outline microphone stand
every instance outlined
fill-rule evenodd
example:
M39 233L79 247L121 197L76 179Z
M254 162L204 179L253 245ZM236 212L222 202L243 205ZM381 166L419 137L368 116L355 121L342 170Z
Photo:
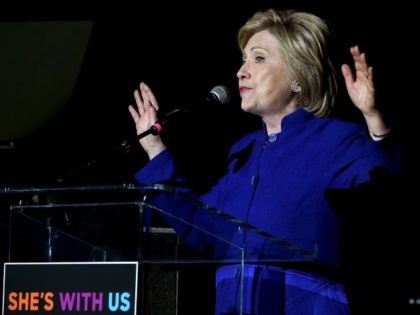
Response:
M1 141L0 142L0 150L11 150L15 149L15 145L14 142L10 141L5 141L7 142Z
M143 138L150 134L155 135L155 136L161 133L168 122L168 118L179 112L185 112L185 109L177 108L164 115L166 116L161 120L156 121L149 129L137 135L136 138L138 140ZM96 158L97 159L93 159L77 168L66 174L56 179L56 183L59 184L63 183L66 179L75 175L95 165L100 159ZM126 150L126 152L130 151L131 147L130 140L124 140L115 147L101 155L102 158L109 156L117 152L122 148Z
M93 159L77 168L66 174L56 179L56 183L59 184L63 183L66 179L71 177L83 171L84 170L89 168L94 165L98 162L99 158L95 158L97 159ZM106 152L101 157L103 158L107 156L109 156L117 152L122 148L126 150L127 152L130 150L130 146L129 141L125 140L112 149Z

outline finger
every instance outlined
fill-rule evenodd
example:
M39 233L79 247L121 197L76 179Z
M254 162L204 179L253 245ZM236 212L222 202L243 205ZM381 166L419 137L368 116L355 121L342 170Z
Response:
M356 78L357 76L357 72L361 70L361 57L359 48L356 44L356 46L352 46L350 49L350 54L351 52L354 63L354 67L356 72Z
M139 88L139 89L143 103L143 107L145 111L147 111L149 106L152 106L151 101L149 94L147 90L147 85L143 82L141 82ZM140 113L141 115L144 113Z
M354 45L356 46L352 46L350 49L350 51L353 57L354 58L360 55L360 51L358 45Z
M355 66L355 70L358 71L362 71L365 76L368 76L368 68L369 68L366 57L366 54L361 52L360 51L359 47L356 45L351 48L351 52L354 60Z
M144 115L145 110L144 106L144 102L141 96L139 91L137 90L134 91L134 96L138 109L140 116Z
M373 67L369 67L368 70L368 78L367 76L368 82L368 89L372 92L374 92L375 91L373 79Z
M369 67L368 70L368 79L371 81L373 81L373 67Z
M364 54L360 57L363 59L361 63L360 61L356 69L356 78L367 82L372 80L372 67L369 67L366 62L366 60Z
M151 105L148 106L147 114L149 118L149 120L153 125L158 119L156 109Z
M366 54L365 53L361 53L360 56L359 60L359 64L360 70L365 72L367 75L368 71L368 66L366 58Z
M368 65L366 61L366 57L365 53L361 53L358 45L357 45L350 47L350 51L352 55L354 62L355 74L355 78L351 78L353 83L355 79L358 80L366 82L366 81L369 77L369 69ZM342 69L342 71L346 70L346 75L343 71L343 75L348 76L350 71L350 68L346 67L348 68ZM349 81L345 83L349 83L351 81Z
M353 55L354 63L356 71L363 71L367 72L367 68L366 58L364 53L359 53L361 54L357 54Z
M135 123L140 119L140 115L139 114L134 107L130 104L128 107L128 109Z
M353 74L350 68L347 64L343 64L341 68L343 76L345 80L346 86L349 88L354 83L354 79Z
M154 94L147 84L143 83L141 85L142 93L148 100L151 106L153 106L156 111L160 110L159 109L159 106Z

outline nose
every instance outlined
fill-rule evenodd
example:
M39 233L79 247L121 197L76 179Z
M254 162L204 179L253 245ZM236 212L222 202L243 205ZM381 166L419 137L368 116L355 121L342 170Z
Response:
M243 79L248 77L249 75L249 73L247 69L246 63L245 61L239 69L237 73L238 80L239 79Z

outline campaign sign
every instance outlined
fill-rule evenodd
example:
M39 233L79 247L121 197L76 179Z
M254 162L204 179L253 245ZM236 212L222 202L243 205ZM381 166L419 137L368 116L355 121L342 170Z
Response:
M2 314L6 315L31 314L66 314L70 315L83 314L96 314L100 315L113 314L136 314L137 296L138 262L73 262L59 263L50 262L46 263L4 263L3 306Z

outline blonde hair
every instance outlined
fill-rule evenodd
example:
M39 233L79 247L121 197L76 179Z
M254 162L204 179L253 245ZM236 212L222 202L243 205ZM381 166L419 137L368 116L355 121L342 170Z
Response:
M282 11L273 9L256 12L240 29L238 33L238 43L241 50L244 49L249 39L256 33L265 30L267 30L278 39L280 49L285 61L291 80L296 80L299 84L302 90L297 94L298 100L298 104L320 117L327 116L331 111L335 103L337 88L336 73L330 58L326 52L327 48L327 40L332 37L330 30L326 22L313 14L291 10L286 10Z

